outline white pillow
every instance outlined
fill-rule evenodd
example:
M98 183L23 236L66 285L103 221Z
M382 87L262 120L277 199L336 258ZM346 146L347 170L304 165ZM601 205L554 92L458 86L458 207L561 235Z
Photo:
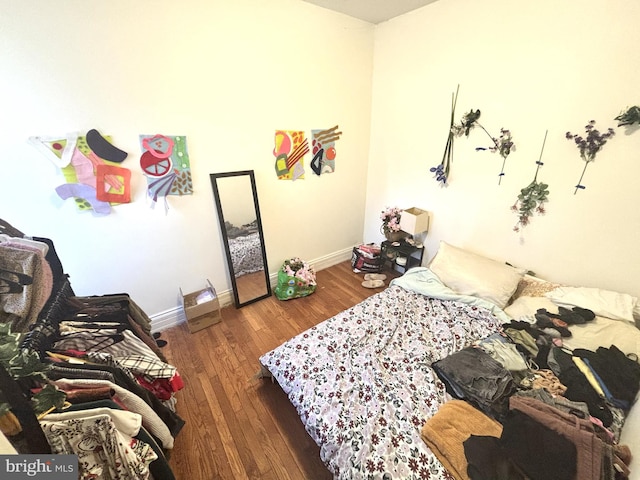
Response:
M593 351L600 347L610 348L612 344L626 354L633 353L640 356L640 330L626 322L597 316L594 320L579 325L569 325L569 329L572 334L570 338L563 338L563 344L570 349L582 348ZM521 296L503 310L512 318L518 320L522 317L534 317L537 310L543 308L551 312L557 312L557 305L545 297L533 297Z
M569 287L561 286L547 293L546 296L558 305L566 307L578 306L592 310L596 315L618 320L623 320L634 323L633 312L638 300L637 298L630 295L596 288L580 287Z
M522 317L534 317L538 309L545 309L550 312L557 312L557 306L549 299L543 296L538 297L530 296L520 296L511 303L511 304L504 308L504 312L510 317L515 320L518 320Z
M441 241L438 252L431 262L429 267L445 285L459 294L475 296L491 302L503 309L516 289L525 272L500 262L458 248Z

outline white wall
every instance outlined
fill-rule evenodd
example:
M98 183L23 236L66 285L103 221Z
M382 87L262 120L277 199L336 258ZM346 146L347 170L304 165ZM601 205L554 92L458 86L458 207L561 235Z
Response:
M78 295L127 292L152 316L177 309L178 288L199 289L208 277L221 292L230 288L209 178L212 172L253 169L256 173L271 272L288 256L299 255L309 260L337 258L360 240L379 241L379 213L386 205L416 206L433 211L432 227L427 240L427 254L432 257L441 239L533 270L551 280L616 289L640 296L638 192L640 132L620 129L587 171L584 191L572 194L582 166L577 149L563 137L567 130L578 131L593 117L599 127L615 126L613 119L624 107L639 104L639 2L616 0L514 2L506 0L442 0L376 27L297 0L169 1L24 0L0 0L0 99L3 154L0 158L0 216L28 234L52 238ZM59 171L25 141L29 136L61 134L97 128L130 154L124 165L134 171L134 201L101 218L78 213L72 204L55 197L54 188L64 181ZM170 197L167 216L160 205L151 211L145 197L145 182L138 167L138 134L187 135L195 192L191 197ZM337 173L318 178L309 172L305 181L276 181L271 153L275 129L323 129L338 123L344 134L338 142ZM489 140L478 130L468 139L457 139L450 187L441 189L427 169L440 163L447 135L451 94L460 83L457 119L470 108L483 109L482 123L493 133L504 127L512 129L517 149L509 158L503 183L498 187L499 156L473 150ZM511 231L517 217L509 210L520 190L532 180L544 133L549 130L540 178L551 185L546 217L535 217L521 235Z
M620 128L588 168L583 183L588 188L573 195L583 164L575 145L564 138L567 131L582 133L584 125L593 118L600 129L618 126L612 119L628 106L639 105L640 57L639 2L624 0L519 1L507 0L442 0L378 26L375 39L372 125L365 228L366 240L380 240L379 213L386 206L416 206L432 211L432 226L427 241L427 255L432 258L441 240L535 271L541 277L570 284L608 288L640 296L640 224L638 180L640 176L640 130ZM450 186L440 188L428 169L441 161L447 136L452 92L460 84L456 120L472 108L482 110L481 123L497 137L500 127L511 129L517 149L508 159L502 185L497 183L501 160L498 154L474 151L490 139L479 129L468 138L456 139ZM548 133L539 179L551 186L546 216L536 216L521 235L512 231L517 216L509 210L520 190L532 181L546 129Z
M270 270L274 273L286 257L299 256L311 261L345 253L362 238L370 121L372 58L374 26L297 0L170 1L24 0L0 0L0 107L3 154L0 161L0 216L27 234L52 239L78 296L126 292L151 316L178 309L178 287L190 292L204 287L206 277L223 293L230 288L209 176L215 172L255 169ZM133 203L114 207L112 215L101 217L78 213L71 201L59 200L53 189L65 181L57 168L27 143L28 136L85 132L92 127L112 137L115 144L130 153L123 166L133 170ZM170 211L165 215L161 203L152 210L146 198L146 183L139 167L139 134L186 135L194 184L193 196L169 197ZM337 124L344 135L337 142L336 173L317 177L311 171L307 155L305 181L278 181L275 175L273 153L275 129L306 130L328 128Z
M238 176L223 177L215 180L223 209L224 220L236 227L241 227L257 220L254 204L254 199L251 190L251 183L248 175L240 175Z

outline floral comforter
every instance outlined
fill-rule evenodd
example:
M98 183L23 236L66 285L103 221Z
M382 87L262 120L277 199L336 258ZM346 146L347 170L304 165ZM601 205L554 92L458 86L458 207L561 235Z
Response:
M501 320L484 307L454 300L434 299L395 282L390 287L289 340L260 358L260 363L272 373L296 409L307 431L321 448L320 457L336 479L448 479L452 478L419 436L425 421L436 413L439 407L451 398L430 364L498 330Z
M246 235L228 239L231 258L235 276L239 276L263 270L264 266L259 231Z

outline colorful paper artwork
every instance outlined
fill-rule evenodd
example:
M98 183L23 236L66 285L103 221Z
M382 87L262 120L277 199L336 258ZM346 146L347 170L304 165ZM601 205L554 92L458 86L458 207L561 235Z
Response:
M143 153L140 158L140 165L147 180L148 196L152 199L152 209L157 202L159 197L163 197L166 211L168 208L166 195L185 195L192 194L193 188L190 166L185 136L169 136L157 134L155 135L140 135L140 142Z
M311 162L311 170L317 175L324 173L331 173L335 172L335 163L336 155L335 142L339 139L342 132L338 131L338 124L330 129L320 130L312 130L312 150L313 158Z
M131 171L118 165L126 159L127 153L112 145L110 137L101 135L96 129L90 129L84 137L77 134L69 134L63 137L29 137L30 143L60 168L66 182L55 189L62 199L74 198L78 209L82 211L92 210L95 215L105 215L111 213L111 205L131 202L130 185Z
M291 180L304 179L304 173L305 173L303 160L305 154L309 152L309 146L308 142L303 131L294 131L276 130L274 139L275 145L273 152L275 159L275 168L278 178L282 180Z

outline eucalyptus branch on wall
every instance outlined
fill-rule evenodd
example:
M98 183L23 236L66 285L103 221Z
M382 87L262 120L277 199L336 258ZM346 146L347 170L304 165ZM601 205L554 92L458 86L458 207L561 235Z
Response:
M548 131L546 131L539 158L536 162L536 168L533 181L526 187L521 190L515 203L511 208L512 211L517 212L518 217L518 221L513 230L518 232L530 223L530 217L535 213L542 214L546 213L544 205L548 200L549 191L548 185L537 180L540 167L545 164L541 160L545 145Z
M489 150L492 152L498 152L503 160L501 170L499 174L499 181L498 183L500 186L502 177L505 175L504 170L507 158L511 152L515 150L515 145L512 140L511 134L508 129L501 128L499 138L493 137L479 122L478 124L492 140L493 146L487 148L483 147L477 147L476 150Z
M489 137L493 144L491 147L477 147L476 150L488 150L499 153L503 160L501 170L499 174L499 185L501 182L501 178L505 175L504 171L507 159L511 152L515 150L515 145L512 139L511 132L507 129L501 128L499 137L497 138L491 135L486 129L478 120L481 114L480 110L472 110L464 115L460 125L456 125L452 128L458 137L463 134L468 137L471 130L476 126L480 127Z
M568 140L573 140L579 149L581 158L585 163L578 183L575 187L574 195L580 189L586 188L582 183L584 175L589 164L595 160L597 154L611 137L615 135L614 129L610 128L604 133L595 128L595 120L591 120L585 127L585 136L568 132L565 135Z

